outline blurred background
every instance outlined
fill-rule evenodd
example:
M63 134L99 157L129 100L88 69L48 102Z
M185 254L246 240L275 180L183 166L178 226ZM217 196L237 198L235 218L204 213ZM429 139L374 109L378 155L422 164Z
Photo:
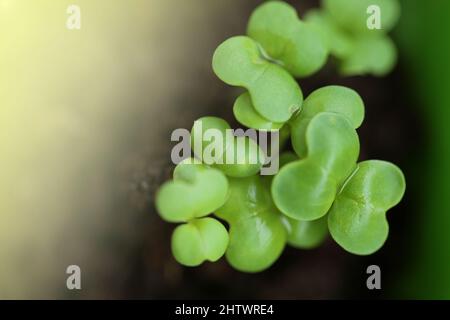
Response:
M155 212L153 200L156 188L170 176L172 168L170 161L170 134L174 128L190 128L194 120L203 115L223 116L232 122L231 107L237 92L217 79L211 70L211 57L217 45L230 36L244 33L247 19L260 0L192 0L186 1L164 0L0 0L0 190L0 298L88 299L139 298L251 298L255 299L392 298L450 299L450 136L450 63L450 2L443 0L428 1L402 0L402 18L393 34L400 53L398 66L387 78L339 77L332 63L312 78L300 80L304 95L323 85L342 84L357 90L366 102L366 119L359 131L362 146L361 159L377 158L394 162L404 170L407 182L407 192L401 204L387 213L391 231L388 241L378 253L367 257L352 256L341 249L330 239L320 248L308 252L287 248L279 260L267 271L253 275L236 272L222 259L217 263L206 263L197 268L185 268L176 263L170 254L170 235L174 225L163 222ZM366 287L366 267L371 264L380 265L382 272L382 290L368 291ZM66 267L73 264L80 265L82 272L82 291L66 289ZM71 3L81 7L81 30L68 30L66 9ZM319 0L291 0L301 15L310 8L319 6Z

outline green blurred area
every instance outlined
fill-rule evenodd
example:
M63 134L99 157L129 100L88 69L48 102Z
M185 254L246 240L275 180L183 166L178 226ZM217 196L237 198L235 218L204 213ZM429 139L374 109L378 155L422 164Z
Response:
M411 169L411 182L421 196L417 199L419 218L414 223L414 229L410 235L410 243L413 254L393 296L407 298L434 299L450 299L450 140L450 65L449 61L450 55L450 1L446 0L425 1L419 0L402 0L402 16L396 34L397 45L399 46L401 63L406 74L404 78L409 80L403 85L410 88L408 92L412 101L417 101L416 105L421 108L420 112L424 117L424 126L427 130L425 149L421 151L421 159L412 159L416 166Z

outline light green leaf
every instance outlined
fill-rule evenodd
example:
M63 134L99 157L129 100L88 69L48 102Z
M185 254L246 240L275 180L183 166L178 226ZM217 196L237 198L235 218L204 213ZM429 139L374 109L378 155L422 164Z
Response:
M178 226L174 231L172 235L172 253L176 260L181 264L187 266L198 266L206 260L214 262L221 258L224 254L228 245L229 238L227 230L225 228L220 222L213 218L203 218L201 219L194 219L185 224Z
M269 130L280 129L284 123L279 123L273 122L263 117L255 110L251 100L250 94L247 92L240 95L236 100L233 107L233 112L238 122L245 126L259 130Z
M295 112L301 108L303 97L300 87L290 74L280 66L269 61L265 58L257 42L248 37L242 36L237 36L229 39L222 43L216 50L213 57L213 69L216 74L221 80L230 85L244 87L249 91L254 108L263 117L274 122L286 122Z
M240 179L230 179L230 196L226 204L215 212L217 216L227 221L230 226L230 239L229 246L226 253L226 258L231 265L238 270L246 272L258 272L268 268L276 261L283 251L286 241L286 230L282 222L280 214L272 202L269 190L258 175Z
M244 177L253 175L257 173L265 162L265 158L264 153L255 140L247 136L242 136L236 137L231 133L229 124L225 120L215 117L204 117L196 120L191 131L191 146L198 159L202 153L203 155L201 158L204 162L219 169L228 176L233 177ZM209 141L205 140L206 132L211 129L217 129L221 139L220 143L215 144L215 141ZM214 151L204 153L210 149ZM215 145L217 148L211 147Z
M313 117L306 129L306 143L308 152L305 158L288 164L281 169L272 181L272 195L277 208L286 215L294 219L310 221L320 218L326 214L333 202L339 187L355 168L359 152L359 139L349 120L344 116L338 113L322 112Z
M260 43L270 57L280 62L283 67L296 77L303 77L308 76L316 72L325 64L328 52L326 45L318 32L300 20L295 9L287 3L279 1L268 1L255 9L250 18L247 29L247 35Z
M346 250L354 254L365 255L371 254L379 249L384 243L388 236L389 228L386 218L386 211L398 204L405 193L405 180L402 172L398 167L388 162L376 160L370 160L359 163L357 169L344 186L339 194L328 215L328 226L333 239Z
M349 88L341 86L332 85L319 88L311 93L304 102L302 111L289 122L291 128L292 144L295 151L300 157L305 157L307 152L306 148L305 135L306 129L309 123L314 116L321 112L334 112L345 116L350 122L355 129L360 126L364 118L364 104L361 98L357 92Z
M174 180L165 182L158 191L156 195L156 207L161 217L165 220L171 222L183 222L210 214L225 203L228 195L228 180L222 172L216 169L207 167L201 164L195 163L193 159L188 159L176 166L174 174ZM189 160L192 164L188 164Z

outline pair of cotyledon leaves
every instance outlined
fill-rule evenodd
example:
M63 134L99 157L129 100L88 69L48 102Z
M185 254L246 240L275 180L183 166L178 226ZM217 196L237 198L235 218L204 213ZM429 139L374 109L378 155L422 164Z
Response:
M249 91L237 99L234 108L234 113L239 122L249 127L260 129L278 129L301 107L303 100L303 94L294 77L302 77L310 75L322 67L326 60L327 51L318 31L302 22L299 18L294 8L284 2L270 1L256 8L249 20L247 31L248 36L236 36L225 41L216 49L213 59L213 69L217 76L226 83L235 86L243 87Z
M382 246L388 235L388 224L386 218L386 211L396 205L401 199L405 190L404 176L399 168L392 164L384 161L372 160L357 163L359 152L359 140L355 129L361 125L364 117L364 104L356 92L348 88L337 86L328 86L315 91L305 100L302 111L289 122L293 148L299 158L285 165L274 178L272 184L272 194L274 202L278 209L291 219L323 223L323 219L328 213L328 225L331 235L338 244L348 251L357 254L371 254Z
M238 97L233 108L234 115L239 122L247 127L263 130L280 129L301 107L303 100L303 94L294 77L305 77L318 71L326 62L329 52L341 61L340 68L343 73L349 75L372 73L376 75L383 75L392 69L396 59L396 49L389 37L384 34L395 25L399 15L399 6L396 0L332 0L323 2L324 10L312 10L305 16L305 22L300 20L295 9L288 4L280 1L269 1L256 8L250 18L247 29L247 36L236 36L225 41L216 49L213 59L213 69L217 76L227 84L243 87L248 91ZM378 5L382 13L382 30L368 30L367 25L367 8L372 5Z
M195 163L195 159L189 159L176 166L173 180L165 183L160 189L156 198L156 203L158 211L163 218L170 222L187 222L175 228L172 237L172 252L176 260L180 263L187 266L197 266L206 260L215 261L226 253L226 258L232 266L239 270L249 272L256 272L267 268L279 257L286 243L286 230L282 222L281 215L272 202L269 186L257 175L238 178L228 178L218 169ZM221 222L211 217L206 217L212 212L227 222L230 228L228 232Z
M270 2L259 7L250 18L248 30L249 37L235 37L228 40L217 49L213 61L214 70L221 79L230 84L247 88L248 92L237 98L233 111L238 121L249 127L268 130L288 127L292 132L292 145L301 160L290 158L293 162L285 167L275 178L272 185L273 204L268 187L254 176L263 162L250 165L248 159L255 156L254 148L241 150L242 164L226 164L216 160L225 158L233 148L232 157L236 157L237 140L249 138L237 137L229 144L224 144L219 154L214 154L210 162L213 168L198 164L192 165L180 164L175 171L174 180L165 184L158 193L157 202L158 211L169 222L188 222L176 228L172 238L172 250L176 259L184 265L198 265L205 260L216 261L226 251L227 260L238 270L253 272L263 270L272 264L282 252L286 240L295 247L308 248L318 245L327 235L327 224L333 238L348 251L359 254L369 254L378 249L387 237L388 227L385 216L386 211L400 200L404 191L404 179L400 170L392 164L380 161L369 161L356 164L359 151L359 143L355 130L363 120L363 103L355 92L332 87L319 89L305 101L304 109L291 120L292 115L299 111L303 98L301 91L291 74L298 77L313 73L324 63L323 46L317 35L328 35L336 45L327 42L327 46L335 48L336 55L345 53L345 37L329 36L340 30L321 14L311 13L311 28L299 20L294 10L285 3ZM228 129L229 125L219 118L206 117L199 120L204 128ZM369 55L354 54L356 63L350 63L348 69L355 71L368 61L360 58ZM213 212L230 224L230 236L218 220L203 217ZM368 39L365 51L373 50L373 46ZM373 65L379 64L378 57L372 56ZM332 13L336 8L331 5L326 9ZM228 182L222 172L233 178ZM350 16L355 12L351 10L345 13ZM293 193L296 188L305 192ZM395 22L395 15L387 21ZM290 119L289 126L282 126ZM257 148L256 156L261 156ZM285 214L280 216L279 209ZM192 133L196 131L195 124Z
M310 223L291 220L282 215L273 203L270 192L270 181L255 175L254 165L244 164L214 164L207 166L195 159L188 159L176 166L172 180L163 184L159 190L156 199L156 205L159 213L167 222L184 223L176 228L172 236L172 252L177 261L183 265L194 266L201 264L204 260L215 261L226 252L226 258L232 266L239 270L247 272L256 272L266 269L277 260L287 241L299 248L310 248L318 244L318 235L309 228ZM195 150L195 137L199 129L205 130L214 128L222 132L230 127L224 120L213 117L205 117L196 121L191 132L193 150ZM222 224L214 218L204 218L212 212L227 222L230 228L228 233ZM222 141L224 143L223 150L219 148L216 160L226 156L230 148ZM204 149L211 145L211 141L200 140ZM288 162L282 157L281 164ZM203 159L209 162L213 159Z
M163 218L171 222L187 222L175 228L172 237L172 253L178 262L187 266L197 266L206 260L215 261L225 254L229 263L238 270L246 272L256 272L264 270L274 263L281 254L287 242L299 248L310 248L319 244L328 233L316 223L297 221L283 216L275 206L270 193L270 181L256 175L240 178L226 178L220 170L196 163L192 158L177 165L174 174L174 180L165 183L157 194L157 208ZM219 220L206 216L212 212L229 224L229 234Z
M357 254L369 254L379 249L386 240L388 233L386 211L397 204L403 195L405 187L403 173L394 165L383 161L373 160L356 163L359 152L359 143L355 128L359 127L364 117L364 108L362 100L356 92L345 87L329 86L314 91L305 101L303 111L288 123L291 128L293 147L296 153L283 154L280 158L281 171L272 179L255 176L249 170L247 175L227 179L222 171L199 164L179 164L174 173L174 180L163 185L157 196L158 211L165 219L172 222L190 221L175 230L172 240L172 250L177 260L184 265L197 265L206 260L215 261L226 251L227 260L238 270L250 272L260 271L270 266L280 255L286 242L298 248L311 248L320 244L326 236L329 230L335 241L348 251ZM219 127L228 127L220 118L203 118L204 128ZM201 218L213 212L230 225L229 235L221 223L211 218Z
M240 203L242 199L237 196L236 190L249 189L261 194L262 187L258 185L259 177L255 175L259 170L264 161L263 153L255 141L246 136L228 136L230 127L225 120L215 117L203 117L195 122L191 131L191 147L197 157L202 159L203 163L196 159L187 159L176 166L173 179L163 184L159 190L156 199L156 206L162 218L169 222L184 223L176 228L172 236L172 251L175 259L183 265L194 266L201 264L204 260L217 261L226 251L228 261L239 270L251 272L259 271L269 266L267 261L274 262L281 252L285 242L285 231L282 227L279 212L267 209L265 213L253 210L253 206L235 213L244 216L255 215L254 219L227 219L225 212L223 217L219 215L219 207L233 207L233 203ZM214 212L230 224L230 235L219 220L206 216ZM213 132L209 129L216 129L217 136L206 137L208 132ZM267 187L265 192L271 202L270 191ZM265 206L261 200L259 209ZM272 230L278 222L278 230ZM236 244L246 243L244 247ZM276 256L267 251L276 252ZM267 223L270 227L262 227ZM264 199L258 195L258 200Z
M228 233L225 227L218 221L212 218L204 218L222 205L227 200L229 189L229 182L223 173L217 169L209 168L194 159L187 159L176 166L173 176L173 180L164 183L158 191L156 198L156 206L159 213L164 220L177 223L186 222L175 229L172 235L172 252L176 260L183 265L194 266L201 264L204 260L216 261L223 255L228 245Z

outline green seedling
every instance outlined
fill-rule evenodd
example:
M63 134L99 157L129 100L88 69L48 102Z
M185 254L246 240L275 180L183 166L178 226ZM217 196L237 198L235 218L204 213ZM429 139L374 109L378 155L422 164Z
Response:
M272 196L277 207L287 216L297 220L304 220L308 221L318 219L325 215L331 207L339 187L351 173L354 169L359 155L359 140L355 130L347 117L337 113L321 112L310 120L305 133L305 140L308 152L306 157L288 164L282 168L274 178L272 184Z
M221 80L230 85L243 87L248 90L255 110L264 118L273 122L287 122L295 112L300 109L303 99L302 91L297 83L294 79L288 72L278 65L268 60L265 56L260 45L251 38L243 36L237 36L229 39L222 43L216 50L213 57L213 69L216 74Z
M224 254L227 248L229 239L228 233L226 229L220 222L213 218L203 218L192 220L185 224L178 226L174 231L172 235L172 253L176 260L181 264L187 266L198 266L206 260L214 262L221 258Z
M256 8L250 17L247 29L247 35L261 44L267 54L278 62L295 77L303 77L308 76L316 72L325 64L328 53L327 48L319 33L307 24L300 20L295 9L287 3L279 1L269 1Z
M243 126L263 131L278 131L279 145L263 146L266 156L253 136L235 134L226 121L216 117L203 117L195 122L191 131L191 147L195 156L182 162L175 168L173 180L163 184L156 196L156 207L162 218L170 222L184 223L174 230L172 237L172 252L178 262L186 266L196 266L206 261L216 261L224 255L231 266L243 272L258 272L269 268L280 256L286 244L296 248L309 249L318 247L329 235L344 249L354 254L367 255L377 251L387 239L389 228L385 213L400 201L405 191L405 179L400 169L391 163L377 160L357 162L359 154L359 140L356 130L364 120L364 102L354 90L340 86L328 86L315 90L303 101L302 91L294 78L309 75L319 70L324 64L328 54L337 59L340 73L347 75L365 74L384 75L392 69L396 60L396 49L386 33L395 25L400 13L397 0L322 0L323 8L306 13L304 21L300 20L294 8L284 2L272 1L264 3L253 12L247 27L247 36L232 37L221 44L214 53L213 70L227 84L247 89L236 100L233 107L234 116ZM280 171L273 176L258 175L266 159L279 160ZM367 21L369 10L381 10L381 30L371 30ZM293 151L285 151L277 158L278 151L285 148L290 139ZM228 230L219 220L205 216L212 214L227 223ZM249 135L257 131L247 130Z
M306 129L309 123L314 116L321 112L333 112L338 113L346 117L349 121L354 129L358 128L361 124L364 118L364 104L361 98L357 92L349 88L341 86L326 86L313 91L304 102L302 112L290 121L292 145L294 150L301 159L307 155L307 145L305 141L305 137Z
M328 224L330 232L334 240L346 250L354 254L367 255L377 251L384 243L388 236L389 228L386 218L386 211L399 203L405 191L405 180L402 172L398 167L388 162L376 160L370 160L359 163L355 172L349 179L338 195L328 215Z
M191 146L194 153L206 163L219 169L228 176L233 177L244 177L256 174L261 168L265 161L264 153L258 145L256 141L247 136L241 136L237 137L232 134L230 125L223 119L216 117L202 117L195 122L191 132Z
M228 195L228 181L224 174L219 170L208 167L202 164L196 163L194 159L189 159L177 165L174 174L174 179L163 184L156 195L156 206L158 211L163 219L170 222L185 222L195 218L202 217L209 214L224 204Z
M300 249L312 249L319 246L326 238L328 234L327 217L325 216L319 219L310 221L301 221L284 216L283 221L287 230L287 241L290 246ZM298 156L292 152L288 151L281 154L279 158L279 166L281 168L290 163L298 160Z
M271 197L269 188L259 176L254 176L240 179L230 178L230 196L224 206L215 211L216 215L227 222L230 226L229 235L230 239L228 248L226 254L226 258L231 265L238 270L246 272L258 272L268 268L276 261L282 252L286 242L286 231L281 219L281 215L273 203Z

